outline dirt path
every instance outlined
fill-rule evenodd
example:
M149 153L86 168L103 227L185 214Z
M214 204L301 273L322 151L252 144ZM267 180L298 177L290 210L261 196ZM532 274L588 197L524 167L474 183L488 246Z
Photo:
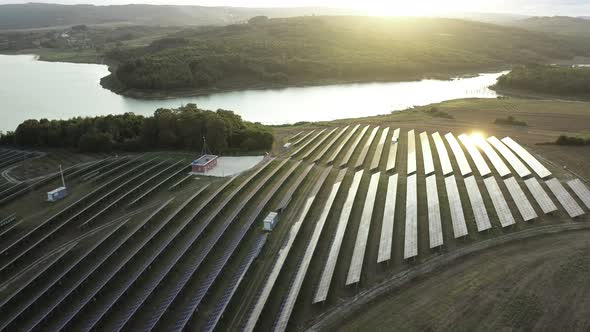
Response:
M428 262L396 276L362 293L323 315L314 322L309 330L323 330L334 329L348 331L370 330L437 331L449 330L460 331L512 329L527 330L539 328L551 330L589 330L590 323L590 224L574 224L544 227L527 232L516 233L489 241L485 241L450 254L437 257ZM553 234L571 227L584 229L573 232ZM448 265L449 260L459 260L456 264Z

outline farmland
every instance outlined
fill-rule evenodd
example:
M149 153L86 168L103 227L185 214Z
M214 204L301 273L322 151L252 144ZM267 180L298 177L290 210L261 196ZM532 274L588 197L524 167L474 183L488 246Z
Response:
M16 220L1 229L0 327L9 330L91 330L145 330L218 329L295 330L312 326L365 327L404 326L396 320L379 326L373 314L387 312L392 304L400 307L436 283L424 275L374 299L376 311L348 311L348 320L333 324L328 320L354 300L401 274L439 260L448 263L437 268L448 278L437 275L432 278L456 288L460 285L451 278L470 268L485 272L478 264L500 252L506 255L516 252L532 263L548 255L561 255L566 262L576 259L560 246L542 251L534 250L535 244L563 238L568 234L532 238L521 245L533 254L526 256L514 241L451 260L446 257L495 241L553 227L585 228L590 207L586 203L588 148L544 145L562 134L577 135L590 127L587 103L502 99L494 100L460 100L383 116L274 128L275 144L270 155L254 168L238 176L226 178L187 177L190 160L183 154L149 153L138 155L84 157L63 170L71 195L56 204L44 202L44 193L60 185L58 177L45 181L0 205L1 216L15 214ZM262 233L261 221L271 211L279 211L279 225L270 233ZM526 128L495 125L493 120L509 114L528 123ZM531 178L545 192L557 210L546 209L529 185ZM461 279L485 290L495 287L493 276L482 280L468 274ZM515 318L504 323L508 327L535 326L535 308L524 323ZM452 198L459 198L466 233L456 232L461 220L451 207ZM582 229L571 234L576 251L584 251ZM442 119L431 115L432 106L453 116ZM541 166L532 161L513 142L524 148ZM540 296L535 305L547 305L547 298ZM455 137L459 150L453 147L448 133ZM320 280L324 280L323 296L318 296ZM448 188L453 176L457 193ZM441 299L447 288L438 286ZM444 312L428 321L435 324ZM40 166L51 154L36 161ZM441 157L443 146L449 160ZM580 318L580 324L588 324L587 318ZM409 218L407 211L417 212Z

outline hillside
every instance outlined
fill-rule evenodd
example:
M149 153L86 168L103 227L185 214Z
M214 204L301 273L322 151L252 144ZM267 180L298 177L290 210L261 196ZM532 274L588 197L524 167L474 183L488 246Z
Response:
M334 9L313 7L293 8L259 8L186 6L142 5L119 5L105 6L83 5L66 5L30 3L26 4L0 5L0 29L25 29L42 28L83 24L90 25L111 23L143 25L201 26L206 25L222 25L243 22L254 16L263 15L274 17L287 17L319 14L324 15L331 15L352 14L351 10Z
M134 94L153 91L188 90L195 92L212 89L231 89L348 82L417 79L428 77L449 77L454 75L503 68L516 64L547 61L557 58L567 59L589 53L590 48L582 44L520 29L460 20L433 18L319 17L300 17L296 18L262 20L245 24L198 30L189 30L171 35L148 46L128 49L117 49L108 53L107 57L112 61L120 63L114 75L105 81L107 86L116 87L119 92Z
M576 97L586 97L590 96L590 68L586 67L556 66L552 65L530 65L516 67L509 73L500 77L496 86L503 90L514 90L553 95Z
M578 36L590 38L590 19L560 16L555 16L553 17L534 17L510 22L509 25L510 25L530 30L553 34L559 34L571 36Z

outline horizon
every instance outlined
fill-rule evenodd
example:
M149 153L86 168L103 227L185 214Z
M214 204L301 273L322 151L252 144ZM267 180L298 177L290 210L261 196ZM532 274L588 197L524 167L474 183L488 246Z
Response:
M64 0L60 1L26 1L0 0L0 5L36 3L67 5L92 5L99 6L140 4L151 5L167 5L190 6L246 8L291 8L314 7L349 10L357 11L361 14L376 16L427 16L461 14L488 14L538 16L568 16L575 17L590 16L590 4L580 0L566 1L554 1L544 0L540 1L524 0L513 1L509 3L499 0L490 0L478 2L474 2L463 0L453 0L442 3L434 0L418 0L410 3L399 1L383 1L371 0L365 1L360 5L355 1L347 0L343 1L329 0L304 0L290 1L287 5L283 1L273 0L249 0L245 1L231 0L178 0L172 1L150 0L137 1L117 0L95 1Z

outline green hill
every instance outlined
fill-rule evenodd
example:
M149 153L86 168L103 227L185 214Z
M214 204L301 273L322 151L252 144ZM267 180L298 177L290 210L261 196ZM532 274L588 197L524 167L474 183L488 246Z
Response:
M448 77L454 75L508 67L517 64L565 59L590 53L590 45L578 43L571 38L559 38L515 28L461 20L434 18L319 17L318 17L301 17L281 19L261 19L251 23L204 29L184 31L154 42L150 46L127 49L117 49L107 54L110 60L120 64L112 77L105 81L108 85L117 86L121 92L132 90L226 89L347 82L416 79L427 77Z

